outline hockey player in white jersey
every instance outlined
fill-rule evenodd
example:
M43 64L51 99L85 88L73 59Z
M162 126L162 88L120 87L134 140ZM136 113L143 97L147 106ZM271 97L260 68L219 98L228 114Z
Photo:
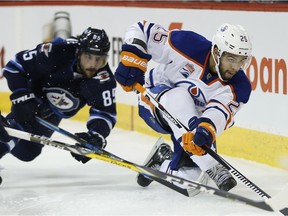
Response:
M200 181L205 183L204 173L214 180L219 189L227 191L235 187L237 183L228 170L216 161L200 147L205 145L216 151L216 137L234 124L234 115L248 102L251 92L251 85L243 70L250 64L252 47L250 39L245 29L241 25L222 24L217 30L211 41L192 31L176 30L168 31L160 25L144 21L130 26L126 32L121 54L121 61L115 73L115 78L125 91L132 91L136 82L144 86L165 108L173 117L181 121L191 131L182 134L177 127L143 97L139 94L139 114L148 125L159 133L170 134L174 145L174 153L167 144L157 145L147 159L145 165L156 168L168 173L191 179ZM149 185L152 181L139 174L137 183L144 187ZM146 73L148 63L151 59L160 64Z

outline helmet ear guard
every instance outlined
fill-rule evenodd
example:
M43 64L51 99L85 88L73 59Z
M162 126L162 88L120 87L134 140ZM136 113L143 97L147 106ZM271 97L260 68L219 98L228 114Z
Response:
M105 31L104 30L96 29L89 27L81 34L78 40L79 40L79 52L86 52L97 55L103 55L108 56L108 53L110 49L110 44L109 39Z

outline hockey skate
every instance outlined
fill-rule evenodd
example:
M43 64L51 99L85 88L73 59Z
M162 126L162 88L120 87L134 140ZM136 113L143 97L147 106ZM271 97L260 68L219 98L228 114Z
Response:
M164 143L164 141L162 137L160 137L153 147L150 153L146 159L144 163L144 166L151 167L152 169L159 170L162 163L166 160L171 160L173 152L168 144ZM145 187L147 187L153 180L147 178L140 174L138 174L137 178L137 182L140 186Z
M216 183L217 187L221 190L228 191L230 190L237 185L237 183L236 181L230 173L223 165L219 164L217 164L217 165L206 171L206 172L212 180Z
M3 167L0 166L0 184L1 186L2 182L1 170L3 170Z

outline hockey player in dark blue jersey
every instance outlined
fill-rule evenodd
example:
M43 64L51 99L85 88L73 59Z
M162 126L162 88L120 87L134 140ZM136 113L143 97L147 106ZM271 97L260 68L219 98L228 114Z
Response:
M53 132L36 122L35 116L39 116L43 119L57 126L63 118L69 118L73 116L82 108L86 105L90 106L89 117L87 124L88 131L77 133L77 135L93 145L103 149L106 145L106 138L110 133L116 122L116 111L115 96L116 82L107 62L110 45L109 38L104 30L96 29L89 27L77 38L73 38L65 39L57 38L51 42L37 45L36 48L22 51L16 54L15 58L9 61L3 70L4 75L12 92L10 97L12 104L11 112L5 117L11 127L35 134L51 137ZM17 158L23 161L31 161L41 154L42 145L22 140L10 140L10 136L5 136L0 139L0 158L9 152ZM86 163L89 159L85 157L73 154L72 156L77 160Z

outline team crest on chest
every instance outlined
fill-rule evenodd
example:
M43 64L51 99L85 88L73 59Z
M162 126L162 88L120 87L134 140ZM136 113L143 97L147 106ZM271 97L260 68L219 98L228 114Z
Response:
M44 93L45 91L46 97L50 103L52 105L58 109L62 111L69 111L77 109L79 105L79 99L74 97L71 93L64 89L60 88L54 88L43 88Z
M191 95L194 101L195 105L202 107L205 107L206 103L206 99L203 93L200 88L199 88L195 85L194 84L189 87L189 92Z

